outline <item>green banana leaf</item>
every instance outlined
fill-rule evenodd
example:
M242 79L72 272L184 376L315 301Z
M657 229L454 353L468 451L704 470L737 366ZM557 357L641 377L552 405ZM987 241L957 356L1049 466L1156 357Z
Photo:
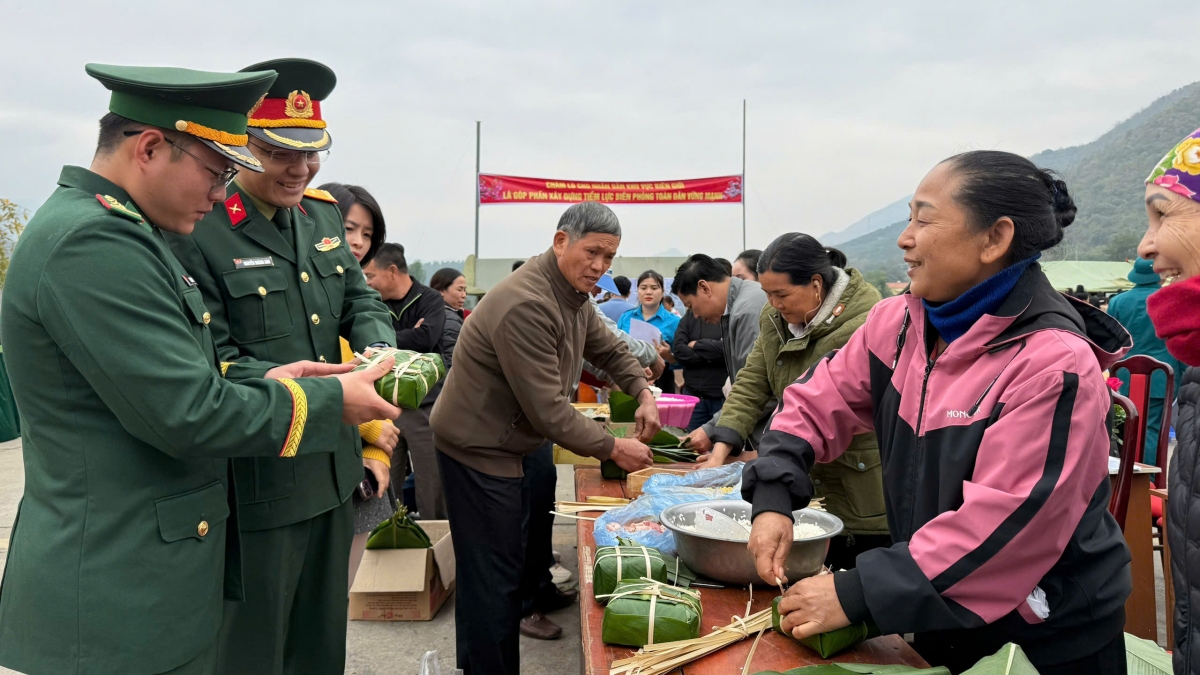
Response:
M610 410L609 421L619 423L632 423L636 421L635 418L636 411L639 406L637 400L619 391L612 391L609 395L609 408Z
M823 658L827 659L866 640L876 637L881 634L875 624L863 622L825 633L818 634L798 641L816 652ZM772 625L775 631L791 639L796 640L790 633L784 631L781 626L782 617L778 608L782 597L776 597L772 603Z
M852 673L863 675L893 675L905 674L950 675L950 671L943 667L920 669L902 665L881 665L841 663L802 667L780 673L776 671L762 671L754 675L846 675ZM961 675L1039 675L1019 646L1009 643L1003 647L995 654L982 659L968 670L964 671ZM1145 671L1157 675L1157 671ZM1168 668L1165 672L1170 673L1168 662ZM773 620L777 613L773 612Z
M628 472L620 468L613 460L602 460L601 467L602 478L606 479L625 480L628 476ZM658 464L695 463L695 458L687 459L670 456L662 455L655 452L653 459L654 463Z
M685 448L683 440L667 431L660 430L651 440L649 444L653 454L653 461L659 464L682 463L694 463L699 456L696 452ZM611 460L602 460L601 465L602 478L622 480L628 477L628 473ZM608 427L607 432L617 438L625 438L630 427ZM612 404L610 394L610 409Z
M395 514L390 518L382 522L374 528L368 538L365 549L382 549L431 548L430 538L420 525L409 516L405 506L399 505Z
M603 547L597 548L593 572L593 592L596 597L612 594L619 583L623 581L636 581L646 577L662 582L667 581L667 562L657 549L635 545L629 546Z
M700 637L701 602L699 592L678 588L657 582L620 582L607 602L602 623L602 641L608 644L641 647L652 642L657 644ZM649 623L652 603L654 611L653 626Z
M762 671L754 675L848 675L852 674L863 675L893 675L908 674L931 675L951 675L951 671L944 667L921 669L900 665L847 664L827 664L810 666L793 669L781 673L777 671Z
M1157 644L1126 633L1124 636L1126 648L1127 665L1128 675L1173 675L1172 657Z
M602 478L606 479L621 480L627 478L628 472L621 468L613 460L602 460L601 467Z
M678 449L683 447L682 439L665 430L659 430L647 445L656 448L671 448Z
M680 453L691 453L695 455L695 451L687 449L686 439L664 429L657 432L647 445L658 450ZM632 428L628 425L632 423L621 423L621 426L610 426L606 429L609 434L616 438L627 438Z
M684 588L690 587L691 583L698 580L699 575L692 570L677 557L672 558L663 558L666 562L666 571L667 581L673 585ZM641 547L637 542L621 536L615 537L619 547Z
M657 456L666 458L678 463L688 463L695 462L699 455L693 451L685 450L678 450L658 448L651 446L653 450L653 454Z
M689 588L693 582L697 581L698 575L683 563L682 560L677 557L667 561L666 566L667 581L673 585L683 588Z
M1009 642L995 654L982 659L969 669L963 672L963 675L1038 675L1038 672L1018 645Z
M615 438L626 438L628 431L633 428L628 426L612 427L611 426L606 428L607 433Z
M442 379L446 376L446 370L440 354L421 354L412 351L388 348L375 351L366 361L353 370L357 371L365 369L390 355L395 356L395 363L392 370L375 382L375 388L381 397L399 407L412 410L418 409L429 391Z

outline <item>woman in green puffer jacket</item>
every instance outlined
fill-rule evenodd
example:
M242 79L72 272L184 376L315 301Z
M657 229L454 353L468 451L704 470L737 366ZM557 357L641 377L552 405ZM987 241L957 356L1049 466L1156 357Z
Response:
M870 309L882 299L878 291L856 270L846 268L846 257L840 251L823 247L815 238L804 234L791 233L780 236L763 252L758 266L759 280L769 299L760 316L760 334L721 412L708 465L718 465L734 458L747 460L757 453L739 453L769 400L781 398L785 388L801 377L824 356L844 346L865 320ZM856 436L845 453L832 463L814 466L811 474L817 497L824 497L824 507L845 522L844 534L833 539L825 563L835 570L854 568L856 555L872 548L890 546L883 493L881 463L876 436L872 433Z

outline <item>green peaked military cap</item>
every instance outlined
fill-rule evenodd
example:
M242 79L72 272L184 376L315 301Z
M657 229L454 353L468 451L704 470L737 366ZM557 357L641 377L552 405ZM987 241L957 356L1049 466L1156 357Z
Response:
M86 64L85 71L112 92L108 109L113 113L134 121L189 134L240 165L256 171L262 171L262 165L247 149L248 139L247 130L248 113L265 94L278 75L271 71L228 73L209 72L167 67L142 67L96 64Z
M249 122L249 134L272 146L303 152L325 151L331 147L331 139L322 116L321 102L327 98L336 85L336 75L328 66L312 60L299 58L281 58L261 62L244 68L242 72L272 70L277 72L278 76L262 103L253 110Z

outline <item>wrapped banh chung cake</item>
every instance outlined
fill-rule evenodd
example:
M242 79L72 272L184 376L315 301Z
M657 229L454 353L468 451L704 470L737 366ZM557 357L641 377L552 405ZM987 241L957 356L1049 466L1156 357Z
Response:
M604 643L635 647L698 638L700 634L701 604L699 592L672 586L655 581L643 580L634 582L621 582L607 599L602 626L602 639Z
M401 408L413 410L418 409L428 392L442 379L446 376L446 370L440 354L421 354L413 351L390 348L371 350L369 356L358 355L363 362L354 371L364 370L391 355L395 357L395 363L391 371L375 382L375 388L382 398Z
M832 631L815 635L798 641L819 654L822 658L827 659L866 640L880 635L878 628L869 623L858 623ZM784 631L781 626L782 619L779 609L779 604L782 598L777 596L772 602L772 625L775 631L790 638L795 639L791 634Z
M428 535L421 526L408 515L407 508L401 504L393 516L377 525L369 535L365 548L370 550L381 549L429 548L432 544Z
M667 564L658 549L639 546L618 546L616 547L601 547L596 550L596 557L593 569L593 591L597 598L613 593L619 582L647 578L662 582L667 581Z

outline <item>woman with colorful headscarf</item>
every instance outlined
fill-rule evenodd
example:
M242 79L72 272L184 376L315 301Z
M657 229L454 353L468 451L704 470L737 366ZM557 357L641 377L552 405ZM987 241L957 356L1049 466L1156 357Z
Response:
M1169 495L1167 524L1176 601L1174 616L1174 670L1177 675L1200 673L1200 617L1200 492L1200 371L1195 367L1200 365L1200 130L1195 131L1169 152L1146 179L1145 201L1149 224L1138 250L1140 257L1155 261L1153 268L1168 284L1147 298L1147 309L1158 336L1165 341L1169 353L1190 367L1185 374L1177 374L1178 396L1178 418L1175 422L1177 446L1171 457L1168 471Z

